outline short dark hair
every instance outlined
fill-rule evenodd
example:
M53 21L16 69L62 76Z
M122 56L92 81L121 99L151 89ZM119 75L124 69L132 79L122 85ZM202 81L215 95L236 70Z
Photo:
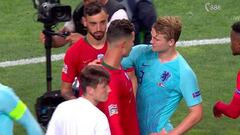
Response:
M110 80L110 75L102 66L92 65L87 65L87 66L83 68L80 74L80 85L84 95L85 92L86 94L86 87L89 86L93 88L96 88L98 84L108 84Z
M109 26L107 32L107 41L110 43L115 41L120 38L127 37L131 36L132 32L134 32L134 27L132 23L128 20L124 19L119 19L112 21Z
M87 16L91 16L95 15L99 13L103 10L107 13L106 8L105 9L104 5L97 1L93 2L92 2L84 6L84 16L86 17Z
M231 27L233 31L240 34L240 21L236 22L231 26Z

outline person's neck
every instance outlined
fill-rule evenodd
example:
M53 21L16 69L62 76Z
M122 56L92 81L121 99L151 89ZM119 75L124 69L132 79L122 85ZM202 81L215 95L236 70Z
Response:
M160 62L165 63L163 62L168 62L176 58L178 54L178 52L174 49L164 52L160 52L158 53L158 57L160 61Z
M84 95L81 96L89 101L95 106L99 103L98 102L92 98L88 96Z
M104 56L103 60L104 64L105 64L109 66L113 69L121 69L121 64L122 56L120 51L118 50L120 49L115 48L117 49L112 49L108 48Z
M89 42L87 43L96 49L100 49L104 46L105 42L105 37L100 40L96 40L95 38L88 34L87 35L85 38L86 42Z

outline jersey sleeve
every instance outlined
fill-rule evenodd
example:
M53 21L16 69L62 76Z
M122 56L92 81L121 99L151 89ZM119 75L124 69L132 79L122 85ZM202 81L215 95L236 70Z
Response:
M105 102L100 104L100 107L103 113L107 116L109 123L112 135L124 135L123 128L121 124L122 124L120 120L121 120L121 115L120 117L119 111L122 111L120 110L119 109L120 103L119 94L117 93L118 89L118 84L115 83L117 82L110 82L110 88L112 89L110 93L109 92L108 100Z
M181 72L180 75L180 89L184 99L188 107L190 107L201 103L202 101L201 94L199 88L197 79L195 74L191 69L187 69L187 70L184 71L186 72Z
M76 58L75 53L74 54L73 49L69 48L66 53L64 59L64 65L62 71L62 81L70 83L73 83L74 82L74 78L77 76L77 72L78 62Z
M19 100L19 99L15 94L11 88L4 86L5 87L0 87L0 103L4 103L4 105L0 105L0 109L3 113L8 114L15 108Z
M17 122L24 126L24 127L27 131L28 135L43 135L43 132L37 121L35 119L31 113L28 108L27 108L24 114Z
M129 56L123 58L123 59L121 63L124 70L127 71L129 70L130 71L136 66L136 62L139 56L139 53L141 53L141 45L137 45L139 46L134 46L131 51L129 55Z

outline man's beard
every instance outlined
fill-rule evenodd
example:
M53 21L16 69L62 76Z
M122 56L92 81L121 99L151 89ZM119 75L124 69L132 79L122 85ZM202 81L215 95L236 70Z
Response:
M90 36L91 34L93 38L97 40L102 40L105 34L105 32L101 31L97 31L99 32L95 32L93 33L89 32L90 34Z

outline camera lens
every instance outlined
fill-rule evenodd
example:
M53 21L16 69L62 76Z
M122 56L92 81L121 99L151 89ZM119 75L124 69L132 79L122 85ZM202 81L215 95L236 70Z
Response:
M65 21L70 20L71 16L71 8L70 10L68 6L56 6L55 7L54 6L52 10L53 18L54 16L55 20L60 21Z

